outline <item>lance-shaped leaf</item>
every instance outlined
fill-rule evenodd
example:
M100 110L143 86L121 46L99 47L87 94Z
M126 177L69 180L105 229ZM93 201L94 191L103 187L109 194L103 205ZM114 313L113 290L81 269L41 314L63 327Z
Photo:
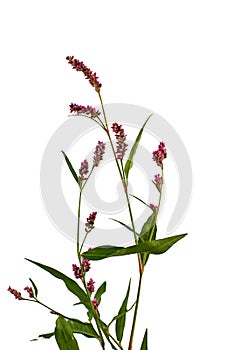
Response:
M122 313L117 315L113 317L111 321L109 322L108 327L109 328L112 323L116 320L122 316L124 315L122 314L129 313L127 312L131 311L131 309L135 306L136 302L134 302L132 306L128 309L127 308L126 312L122 312Z
M143 339L142 344L140 350L147 350L148 349L147 340L147 333L148 335L147 329L146 329Z
M94 297L98 302L98 304L100 304L102 295L106 292L106 282L103 282L96 292Z
M102 246L94 248L93 249L82 254L82 256L90 260L99 260L115 256L120 256L129 255L137 253L145 253L156 254L156 255L165 253L165 252L181 239L185 237L188 234L182 234L165 238L156 240L150 242L146 242L140 243L136 245L127 247L125 248L113 246Z
M61 316L59 316L56 321L55 334L56 341L58 345L60 350L79 350L79 347L77 341L74 336L73 333L72 327L69 321L67 321Z
M64 156L66 162L69 168L69 169L75 180L79 186L80 188L80 183L79 178L72 165L69 159L65 153L64 151L61 151Z
M35 297L39 296L38 295L38 290L35 284L31 278L29 278L30 281L33 287Z
M156 223L157 214L154 210L153 213L152 213L144 224L141 231L139 239L139 243L148 242L152 241L156 239L157 228ZM143 265L145 265L149 257L149 255L148 253L145 253L141 254L141 257Z
M134 232L134 231L131 227L116 219L110 218L112 220L120 224L132 232Z
M129 172L133 165L133 159L139 144L144 128L149 119L151 118L152 114L146 119L146 120L143 125L139 132L135 141L132 147L127 161L124 168L125 178L126 176L126 181L128 181Z
M85 305L88 310L91 310L92 308L88 297L84 291L76 282L59 271L55 269L37 262L33 261L29 259L25 259L28 261L38 266L48 272L55 277L62 280L65 284L68 290L76 296L78 297L81 302Z
M118 341L121 342L123 337L125 325L126 319L127 307L129 295L130 289L131 281L130 279L127 290L126 295L121 306L119 310L118 315L123 315L118 318L117 318L115 327L116 335Z
M130 196L136 199L142 203L146 206L148 207L152 210L153 210L149 204L148 204L138 197L134 195L130 194Z
M55 332L51 332L51 333L42 334L38 336L38 338L30 340L33 341L38 341L39 337L40 338L48 339L55 335Z
M90 338L95 338L99 339L99 337L97 333L91 324L91 323L86 322L82 322L82 321L75 319L71 319L73 320L69 320L73 333L78 333Z

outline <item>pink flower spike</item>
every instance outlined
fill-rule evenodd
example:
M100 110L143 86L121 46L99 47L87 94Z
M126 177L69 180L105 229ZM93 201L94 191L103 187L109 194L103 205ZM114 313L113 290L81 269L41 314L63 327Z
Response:
M66 59L67 59L69 64L71 64L72 68L76 70L76 71L80 71L84 74L85 78L89 80L89 82L95 89L99 94L100 90L100 89L102 85L98 80L98 78L96 75L96 73L93 73L83 62L78 60L73 57L75 56L67 56Z
M103 156L105 152L105 146L106 144L104 142L100 141L98 141L98 145L97 143L96 148L94 153L93 162L93 166L98 166L101 160L103 160Z
M124 156L128 146L125 142L126 138L127 135L126 135L122 126L117 123L113 123L111 128L115 134L117 147L116 145L116 158L122 160Z
M80 266L79 268L76 264L72 264L72 269L74 273L75 278L80 279L78 278L82 278L82 272L80 268Z
M91 277L88 283L87 281L87 288L90 293L94 292L95 289L94 284L95 283Z
M82 267L84 272L88 272L90 270L91 266L91 265L88 259L84 258L82 260Z
M93 299L92 302L93 305L96 310L98 309L99 304L97 299Z
M158 174L154 176L154 183L159 192L161 192L162 189L163 179L160 174Z
M28 293L30 298L34 298L34 293L32 289L32 287L28 287L28 286L23 289L26 290Z
M85 225L85 231L86 233L90 233L93 228L94 228L94 223L96 218L97 212L92 212L87 219L87 221Z
M85 161L81 162L81 165L79 170L80 178L79 176L80 180L85 180L85 176L83 175L87 175L89 171L89 165L87 160L83 160Z
M16 299L21 300L23 299L21 295L21 293L14 289L9 286L7 290L12 294L14 295Z
M99 111L92 107L88 105L87 106L87 107L80 105L72 103L71 103L69 107L70 107L70 113L76 113L76 115L84 114L88 116L90 115L91 118L97 118L101 114L100 111Z
M164 142L160 142L159 147L158 145L158 149L159 150L153 151L152 155L152 159L156 162L158 166L162 167L163 163L163 161L167 156L167 151L165 147L165 143Z

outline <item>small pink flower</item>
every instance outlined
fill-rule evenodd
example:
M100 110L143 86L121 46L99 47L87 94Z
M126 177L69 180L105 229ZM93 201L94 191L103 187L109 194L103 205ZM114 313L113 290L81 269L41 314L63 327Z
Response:
M28 293L30 298L34 298L34 293L32 289L32 287L28 287L28 286L23 289L26 290Z
M117 140L116 143L117 144L116 149L116 158L122 160L124 156L128 146L125 142L126 138L127 135L126 135L122 126L117 123L113 123L111 128L115 134L116 140Z
M160 142L158 149L159 150L153 151L152 155L152 159L156 162L158 166L162 167L163 163L163 161L167 156L167 151L165 147L165 143L164 142Z
M98 145L97 143L96 148L94 153L93 162L93 166L98 166L101 160L103 160L103 156L105 152L105 146L106 144L104 142L100 141L98 141Z
M85 161L81 162L81 165L79 171L80 177L79 175L80 180L85 180L85 176L83 175L87 175L89 171L89 165L87 160L83 160Z
M96 73L93 73L83 62L78 60L73 57L75 56L67 56L66 59L67 59L69 64L71 64L72 68L76 70L76 71L80 71L84 74L86 79L88 79L90 84L94 87L97 92L100 92L100 89L102 85L98 80L98 78L96 75Z
M7 290L12 294L14 295L16 299L21 300L23 299L21 295L21 293L14 289L9 286Z
M98 309L99 304L97 299L93 299L92 302L93 305L96 310Z
M95 289L94 284L95 283L91 277L88 283L87 281L87 288L90 293L94 292Z

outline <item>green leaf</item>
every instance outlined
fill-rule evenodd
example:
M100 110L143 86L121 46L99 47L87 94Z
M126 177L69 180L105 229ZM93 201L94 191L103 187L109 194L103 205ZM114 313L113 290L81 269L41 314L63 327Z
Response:
M79 299L85 306L88 310L92 310L92 305L91 307L89 299L88 297L84 291L76 282L59 271L54 269L50 267L37 262L31 260L26 258L26 260L38 266L48 272L55 277L62 280L65 284L68 290L72 293L79 298Z
M147 350L148 349L147 342L147 336L148 332L146 328L146 330L143 338L142 344L140 350Z
M72 327L69 321L66 321L63 317L59 316L56 322L55 335L56 340L60 350L79 350L79 347L77 341L74 336L73 333Z
M61 151L63 154L66 162L69 168L69 169L73 176L75 180L79 186L80 188L80 183L79 178L72 165L69 159L65 153L64 151Z
M142 253L159 254L163 254L177 242L188 234L182 234L165 238L156 240L150 242L146 242L140 243L136 245L124 248L120 247L110 246L102 246L94 248L93 249L82 254L82 256L90 260L99 260L115 256L120 256L129 255L137 253Z
M101 301L101 296L104 295L102 294L106 292L106 282L103 282L101 286L100 286L96 292L94 298L98 301L99 305Z
M122 312L122 313L117 315L113 317L111 321L109 322L108 327L109 328L112 323L119 318L130 311L131 311L131 309L135 306L136 302L134 302L132 306L128 309L127 308L126 312Z
M32 285L34 290L34 294L37 299L38 291L38 290L35 284L31 278L29 278L30 281Z
M139 239L139 243L149 242L155 240L156 238L157 229L156 222L157 214L154 210L153 213L152 213L144 224L141 231ZM149 255L148 253L144 253L140 255L142 256L141 257L144 267L149 257Z
M153 210L149 204L148 204L138 197L134 195L130 194L131 197L133 197L142 203L146 206L150 208L152 210Z
M126 319L127 307L129 295L130 289L131 281L130 279L127 290L126 295L121 306L119 310L118 315L122 314L122 316L117 319L115 328L117 340L120 342L122 341L125 325Z
M120 224L125 227L129 230L133 232L134 232L132 228L131 227L116 219L110 218L112 220Z
M83 322L79 320L75 319L73 319L69 321L72 329L73 333L78 333L90 338L95 338L99 339L99 337L97 333L91 324L92 323Z
M140 141L144 128L149 119L151 118L152 114L146 119L146 120L143 125L139 132L135 141L132 147L127 161L124 168L125 178L126 176L126 181L128 181L129 172L133 165L133 159Z

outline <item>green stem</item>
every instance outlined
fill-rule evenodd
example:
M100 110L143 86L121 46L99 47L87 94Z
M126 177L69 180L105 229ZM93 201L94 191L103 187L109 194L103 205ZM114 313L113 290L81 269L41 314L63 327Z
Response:
M141 290L142 280L143 272L140 272L138 288L137 295L136 303L134 313L132 326L131 331L129 343L128 350L132 350L132 346L133 342L135 328L137 316L139 302L140 298L140 294Z

